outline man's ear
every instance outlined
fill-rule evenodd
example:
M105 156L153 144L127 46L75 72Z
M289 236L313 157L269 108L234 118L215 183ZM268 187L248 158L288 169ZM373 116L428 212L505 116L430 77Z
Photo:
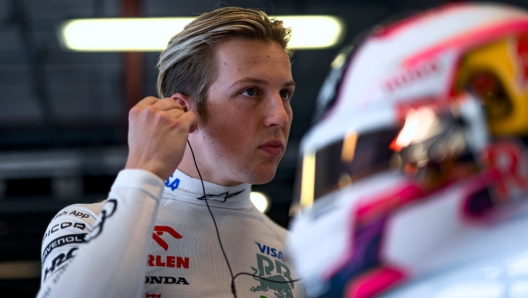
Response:
M170 97L173 99L179 104L182 106L185 112L189 111L190 108L191 110L192 105L189 97L179 92L174 94Z

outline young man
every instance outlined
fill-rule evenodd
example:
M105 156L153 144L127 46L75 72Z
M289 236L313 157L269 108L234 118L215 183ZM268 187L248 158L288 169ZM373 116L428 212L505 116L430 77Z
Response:
M267 183L273 178L279 162L284 153L292 118L290 102L295 86L291 73L289 55L286 49L289 34L280 21L272 21L261 11L231 7L219 9L199 17L171 40L159 60L158 88L161 99L150 97L144 99L130 110L129 154L126 166L119 174L106 201L98 204L72 205L60 211L51 222L44 237L42 248L42 285L38 297L302 297L301 290L281 249L286 231L254 208L249 200L251 184Z

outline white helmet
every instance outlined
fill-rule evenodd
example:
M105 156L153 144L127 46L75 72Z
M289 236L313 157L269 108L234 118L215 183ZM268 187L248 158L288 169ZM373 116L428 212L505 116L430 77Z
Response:
M292 213L297 214L288 243L295 266L312 296L331 297L368 297L380 294L401 281L439 268L445 265L421 260L444 240L513 196L528 190L528 182L520 166L524 148L522 137L528 135L528 13L515 7L492 4L451 4L403 20L389 26L376 26L357 46L348 48L337 56L318 98L315 124L303 138L301 145L301 158ZM446 258L452 261L462 257L454 254Z

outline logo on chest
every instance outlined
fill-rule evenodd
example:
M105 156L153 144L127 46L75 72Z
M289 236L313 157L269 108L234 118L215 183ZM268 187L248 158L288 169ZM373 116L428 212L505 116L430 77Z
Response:
M294 289L294 284L292 281L291 272L288 266L284 262L283 254L281 250L256 242L255 242L261 252L256 254L257 267L251 267L254 273L254 279L258 281L258 285L251 287L251 292L258 292L262 291L266 292L272 290L277 298L293 298L292 289Z
M283 252L275 248L262 244L255 242L257 245L261 253L278 259L283 261L284 263Z
M153 267L162 267L181 268L188 269L190 261L188 257L177 256L171 255L158 255L148 254L147 265ZM169 234L166 237L177 239L181 239L184 237L170 226L155 226L154 231L152 235L153 240L162 248L167 252L169 248L169 245L166 240L161 237L165 234Z

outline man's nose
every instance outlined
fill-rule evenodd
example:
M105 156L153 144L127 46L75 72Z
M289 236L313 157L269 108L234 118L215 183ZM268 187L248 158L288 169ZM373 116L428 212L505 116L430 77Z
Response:
M290 109L288 101L284 101L280 96L281 95L276 95L268 101L265 122L265 127L271 127L276 126L281 128L287 126L291 120L290 118L291 116L288 110Z

